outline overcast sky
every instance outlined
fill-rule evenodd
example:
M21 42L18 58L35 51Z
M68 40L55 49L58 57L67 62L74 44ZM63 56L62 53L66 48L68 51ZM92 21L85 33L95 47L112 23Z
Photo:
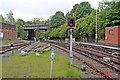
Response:
M102 0L0 0L0 14L2 14L4 18L5 16L6 18L6 14L11 10L12 11L14 15L13 15L15 19L20 18L26 21L31 20L33 19L31 18L38 17L43 17L43 19L49 19L50 16L54 15L57 10L58 12L58 10L63 12L65 13L71 10L76 3L80 3L84 1L87 1L91 3L89 4L93 5L91 6L95 8L98 4L98 2L102 2Z

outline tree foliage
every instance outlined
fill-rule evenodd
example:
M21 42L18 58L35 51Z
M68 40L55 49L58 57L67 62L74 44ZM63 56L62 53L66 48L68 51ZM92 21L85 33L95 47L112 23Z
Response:
M76 19L77 19L87 16L85 15L89 15L92 11L93 9L92 10L91 5L89 2L81 2L80 4L76 4L72 7L74 8L69 12L71 13L67 13L68 17L76 17Z
M105 26L109 26L120 25L120 7L119 9L120 5L120 1L118 2L111 2L110 4L110 8L109 6L106 18L106 23L108 21L109 24Z
M77 28L79 33L76 38L78 37L81 38L87 38L85 37L89 38L93 38L95 33L95 15L93 14L89 14L91 15L87 15L85 18L81 18L77 20L76 25Z
M13 16L14 15L12 11L9 11L7 15L6 22L10 24L15 24L15 20Z
M66 33L65 35L67 28L66 30L66 25L64 24L62 25L58 28L54 28L50 33L48 36L50 37L54 37L64 39L66 37Z
M65 23L65 20L64 13L60 11L58 11L55 13L56 14L52 16L50 20L49 26L52 28L56 28L60 26Z
M64 24L60 26L57 28L53 28L50 32L49 30L47 31L43 34L42 34L41 38L48 38L49 37L58 39L57 38L65 39L63 38L67 37L67 31L66 24Z
M4 22L4 19L2 15L0 15L0 21L1 23Z
M16 21L16 25L17 37L19 38L26 39L27 37L27 32L23 30L22 26L25 24L25 21L21 19L19 19Z
M115 2L114 0L113 1L109 1L105 2L105 1L99 3L98 14L98 27L99 35L99 39L104 39L105 37L105 27L111 27L116 25L120 25L120 10L119 5L120 7L120 1Z
M66 14L66 17L76 17L76 30L73 31L74 37L77 39L75 40L80 40L84 38L87 38L88 40L95 39L95 35L96 31L95 33L96 23L96 11L93 7L92 9L91 6L88 2L83 2L79 4L75 4L73 7L73 9ZM97 10L97 20L98 26L97 24L98 30L98 35L99 39L104 39L105 35L105 27L108 26L108 27L111 26L120 25L120 10L119 5L120 7L120 1L114 1L116 0L111 1L107 1L103 0L105 1L99 3L99 6ZM51 31L47 31L45 35L52 37L58 37L63 39L68 36L67 34L68 32L66 28L66 25L62 23L60 23L64 25L57 25L58 21L59 21L58 18L57 19L55 14L51 19L50 22L55 23L55 24L49 26L53 26L51 27ZM53 28L55 29L52 29Z
M33 20L29 23L28 21L28 24L41 24L44 25L42 24L48 25L49 23L49 19L47 20L43 20L43 18L33 18Z

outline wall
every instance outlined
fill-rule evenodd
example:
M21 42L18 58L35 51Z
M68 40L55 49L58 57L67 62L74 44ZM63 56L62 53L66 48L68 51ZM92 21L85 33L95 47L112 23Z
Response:
M3 39L6 40L16 40L17 39L16 26L14 25L3 23L2 24L0 28L0 31L3 32L3 37L4 35Z
M119 25L118 32L118 42L120 45L120 27Z
M108 44L116 45L120 45L120 26L116 26L112 27L106 27L105 32L105 43Z

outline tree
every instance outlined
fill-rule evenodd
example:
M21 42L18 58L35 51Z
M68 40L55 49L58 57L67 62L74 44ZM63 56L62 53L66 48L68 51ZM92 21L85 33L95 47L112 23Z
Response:
M21 19L17 19L16 24L17 25L23 26L25 23L25 21Z
M70 14L67 15L74 15L72 16L77 18L75 19L77 19L87 16L85 15L89 15L92 11L94 9L91 8L91 4L88 2L83 2L79 4L76 4L74 5L72 10L71 10Z
M33 24L33 22L31 21L27 21L26 24Z
M119 5L120 7L120 1L117 1L117 2L113 0L114 1L104 1L99 3L99 6L98 11L99 9L98 14L98 27L99 39L104 39L105 37L105 27L115 26L116 25L120 25L120 18L119 13L120 15L120 10Z
M95 11L93 10L90 15L87 15L83 18L78 19L76 22L76 27L77 29L75 33L76 34L78 35L75 35L75 38L78 40L82 40L83 38L83 41L86 37L88 41L93 41L93 40L95 36Z
M120 25L120 10L119 5L120 7L120 1L118 2L111 2L110 4L110 8L109 6L108 11L106 17L106 24L107 22L110 23L105 25L107 26L111 26Z
M4 19L2 15L0 15L0 22L3 23L4 21Z
M14 24L15 24L15 19L14 19L12 11L9 11L7 15L7 23Z
M23 30L22 26L25 24L25 21L21 19L19 19L16 21L16 25L17 37L20 38L24 39L27 38L27 32Z
M58 36L60 37L58 38L65 39L63 38L67 37L67 31L66 24L64 24L60 26L59 29L60 30ZM57 31L57 33L58 33L58 32Z
M76 31L74 32L73 33L75 37L77 40L85 38L88 38L88 40L92 38L94 41L95 35L95 31L96 19L95 21L96 17L96 10L90 7L92 6L88 3L90 2L83 2L79 4L76 4L74 5L72 10L68 12L67 12L66 16L67 18L70 17L76 17ZM119 5L120 7L120 2L119 0L115 1L117 0L110 1L108 0L104 0L104 1L99 3L99 6L97 10L98 14L97 13L98 19L97 17L98 26L97 24L98 28L98 38L100 39L104 39L105 35L105 27L110 26L120 25L120 10ZM60 23L63 25L59 25L59 21L60 21L58 18L58 14L57 16L56 14L52 16L50 20L50 26L51 26L49 31L47 31L47 36L50 35L48 36L54 37L58 37L64 39L62 38L66 37L66 33L67 31L65 26L64 23Z
M35 24L41 24L41 23L43 20L43 18L33 18L32 23Z
M60 26L65 23L65 20L64 13L60 11L58 11L55 13L56 14L52 16L50 20L49 26L52 28L56 28Z
M112 2L103 2L99 4L100 13L99 11L100 15L99 15L101 20L99 21L103 21L104 20L103 26L107 27L105 26L111 26L120 25L120 18L119 13L120 15L120 10L119 5L120 7L120 1L116 2L114 1L110 1Z
M61 39L59 38L64 39L66 36L67 38L67 31L66 24L64 24L58 27L59 28L54 28L50 31L46 31L45 33L41 35L41 38L45 38L49 37L59 39Z

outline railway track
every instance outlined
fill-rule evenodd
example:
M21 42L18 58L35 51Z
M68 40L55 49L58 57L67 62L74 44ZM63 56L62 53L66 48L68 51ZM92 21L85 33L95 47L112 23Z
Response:
M117 79L119 75L118 76L119 72L119 69L117 69L113 66L109 67L111 66L107 63L101 61L95 58L85 55L85 52L83 51L75 50L74 48L74 58L76 58L80 61L87 65L88 66L101 75L105 78L108 79L115 79L116 78ZM63 50L68 52L69 53L68 47L66 45L54 42L48 42L52 44L51 45Z
M23 48L24 51L31 52L29 51L36 52L43 52L45 49L50 48L50 45L49 45L45 43L38 45L35 44L37 43L33 43L33 44L25 48Z
M77 46L72 47L76 50L79 50L85 52L87 55L88 56L94 57L100 60L104 61L103 57L104 58L109 58L110 59L109 64L114 65L116 65L119 69L120 65L120 57L118 56L113 55L109 53L103 52L105 51L107 51L102 49L104 51L101 51L101 49L100 46L98 49L98 47L97 46L97 50L95 47L84 45L85 46L80 45L82 46L78 45L80 46L77 45ZM100 50L99 49L99 48L100 48Z
M89 58L91 58L91 59L96 61L112 69L116 71L117 72L119 72L120 70L119 68L115 66L110 64L111 63L104 62L103 59L99 59L98 57L94 57L89 55L90 53L91 52L81 50L79 49L75 49L74 47L74 51L79 53Z
M115 58L111 56L108 56L108 55L104 55L105 54L100 52L98 53L97 51L92 51L87 49L84 49L84 48L76 48L76 47L74 47L74 50L78 50L78 51L84 52L83 55L89 56L97 59L97 60L100 60L105 63L106 61L104 61L104 59L102 58L107 57L110 58L110 61L109 62L106 62L110 64L108 66L110 66L110 65L112 66L112 65L117 65L120 66L120 62L119 62L119 59ZM84 54L84 53L86 53ZM117 68L117 67L116 67Z
M9 45L5 46L2 46L0 52L0 54L3 54L9 51L11 51L15 49L18 49L25 46L31 44L29 43L17 43L17 45L16 43L12 49Z
M104 53L105 55L109 55L115 58L116 58L120 59L120 55L111 55L114 53L120 53L120 49L118 48L119 49L115 48L113 48L109 47L111 48L107 47L102 47L102 45L100 46L91 45L79 43L75 43L77 44L77 47L81 47L84 48L95 51Z
M116 68L120 69L120 57L118 56L117 56L104 52L106 50L102 51L94 49L94 46L93 48L91 47L87 47L75 46L74 49L78 50L82 50L83 51L87 54L89 54L87 56L95 57L100 60L103 61L105 60L102 58L106 57L110 59L109 63L108 61L109 65L107 65L112 67L110 68L113 68L112 65L116 66ZM98 49L98 48L97 47L97 49Z

